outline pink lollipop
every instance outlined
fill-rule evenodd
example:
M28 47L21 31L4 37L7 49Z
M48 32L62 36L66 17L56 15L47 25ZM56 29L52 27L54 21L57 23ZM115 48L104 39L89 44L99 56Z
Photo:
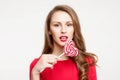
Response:
M69 40L69 42L68 40L64 47L64 53L59 56L60 57L65 54L67 56L68 56L72 57L77 56L78 52L78 49L76 48L74 43L73 40Z

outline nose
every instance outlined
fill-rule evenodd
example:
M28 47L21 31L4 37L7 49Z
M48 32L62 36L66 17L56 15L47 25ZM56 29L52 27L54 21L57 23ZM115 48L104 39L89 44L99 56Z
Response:
M61 31L62 34L65 34L66 32L66 27L64 26L62 26Z

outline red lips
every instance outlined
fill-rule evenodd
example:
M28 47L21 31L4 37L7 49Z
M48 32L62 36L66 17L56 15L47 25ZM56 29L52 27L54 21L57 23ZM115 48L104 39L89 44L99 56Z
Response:
M65 42L67 41L68 37L69 36L60 36L59 39L60 37L60 41Z

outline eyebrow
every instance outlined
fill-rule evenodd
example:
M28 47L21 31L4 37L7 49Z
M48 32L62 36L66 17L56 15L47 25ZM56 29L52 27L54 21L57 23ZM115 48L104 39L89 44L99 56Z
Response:
M50 21L53 23L62 23L59 21ZM64 21L68 23L74 23L71 21Z

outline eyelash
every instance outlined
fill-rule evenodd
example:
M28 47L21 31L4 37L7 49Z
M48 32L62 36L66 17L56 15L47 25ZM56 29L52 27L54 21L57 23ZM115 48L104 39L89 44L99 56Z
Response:
M59 25L58 24L54 24L53 26L58 27Z

